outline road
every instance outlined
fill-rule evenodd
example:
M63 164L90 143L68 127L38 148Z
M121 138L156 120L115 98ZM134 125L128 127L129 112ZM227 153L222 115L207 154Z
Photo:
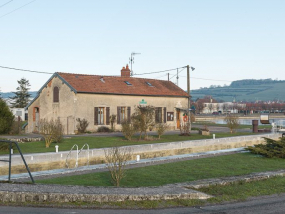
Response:
M129 214L133 213L140 214L190 214L188 213L199 214L203 213L212 214L248 214L246 213L255 214L281 214L285 213L285 194L280 195L265 196L254 198L244 202L234 203L219 205L198 207L186 208L173 208L167 209L145 210L129 210L95 209L75 209L47 208L25 207L12 207L4 206L0 207L0 213L7 214L13 213L14 214L21 214L25 213L34 214L89 214Z

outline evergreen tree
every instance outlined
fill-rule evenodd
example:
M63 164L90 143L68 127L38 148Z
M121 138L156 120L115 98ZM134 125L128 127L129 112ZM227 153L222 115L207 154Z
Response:
M17 81L19 85L16 90L18 91L16 92L12 92L16 95L15 96L10 98L13 99L12 107L21 108L23 108L27 106L28 105L30 96L31 96L28 91L30 89L29 86L30 86L29 81L24 78L21 78L21 80Z
M12 127L13 123L14 117L13 113L12 113L4 100L0 99L0 134L5 134L9 133Z

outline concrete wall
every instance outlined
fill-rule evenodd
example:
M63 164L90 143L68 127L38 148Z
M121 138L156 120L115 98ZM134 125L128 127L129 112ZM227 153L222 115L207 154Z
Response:
M256 144L263 143L264 141L263 137L278 139L281 134L265 134L265 135L233 137L229 138L225 138L202 140L187 141L164 143L150 144L127 146L132 149L133 153L132 159L135 161L136 155L141 155L141 159L160 157L183 154L195 153L209 151L219 150L252 146ZM24 155L27 162L32 172L46 170L66 168L66 159L68 152L53 153L31 154ZM98 164L104 163L105 158L104 153L104 148L100 149L93 149L89 151L90 160L90 164ZM12 166L12 173L19 173L26 172L25 167L19 155L13 155ZM79 157L79 166L87 165L87 151L83 151ZM0 175L8 174L8 164L0 161ZM75 165L76 152L72 152L71 158L68 159L68 164L72 169ZM4 157L0 159L8 159L8 156Z

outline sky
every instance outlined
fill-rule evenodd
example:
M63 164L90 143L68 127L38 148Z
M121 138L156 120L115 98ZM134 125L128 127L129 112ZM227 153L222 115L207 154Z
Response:
M133 73L138 74L174 69L189 65L196 69L190 73L190 90L213 85L229 85L231 81L245 79L264 79L268 78L285 80L285 1L281 0L174 0L105 0L0 0L0 66L24 69L51 73L58 72L101 75L120 75L120 70L129 63L129 58L132 52L142 53L134 56ZM52 74L42 74L4 69L0 67L0 91L5 92L15 91L18 85L17 81L24 77L31 83L30 91L39 91ZM183 89L187 89L186 69L179 69L179 79L178 85ZM158 79L167 80L167 72L148 75L138 75L133 77ZM176 69L168 72L172 81L176 82Z

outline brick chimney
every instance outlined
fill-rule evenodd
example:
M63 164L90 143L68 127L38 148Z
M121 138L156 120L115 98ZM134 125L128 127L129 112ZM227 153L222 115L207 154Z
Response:
M121 76L124 77L130 77L130 74L131 72L128 66L128 63L125 68L124 66L121 71Z

